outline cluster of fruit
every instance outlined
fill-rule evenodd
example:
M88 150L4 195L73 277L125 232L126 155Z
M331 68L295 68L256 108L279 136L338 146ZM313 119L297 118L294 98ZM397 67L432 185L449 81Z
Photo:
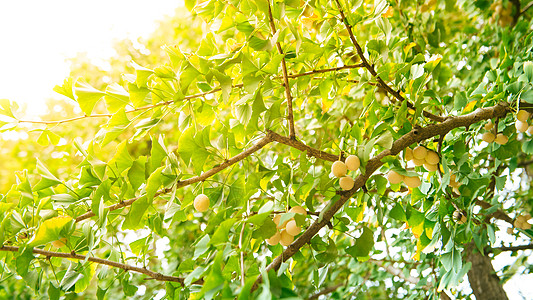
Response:
M497 133L497 135L494 135L493 131L494 127L494 123L490 120L485 124L484 128L488 131L486 132L482 135L482 140L488 143L490 143L494 142L500 145L505 145L508 141L508 137L506 136L502 133Z
M279 243L284 246L288 246L294 241L294 237L301 232L301 227L297 225L296 220L293 218L287 220L280 224L281 219L281 215L279 214L274 216L273 220L276 225L277 229L275 234L265 241L270 245L273 246ZM291 213L302 214L300 215L306 216L307 212L302 206L296 206L291 208L288 212Z
M437 153L433 151L429 150L422 146L417 146L413 149L407 147L404 151L404 159L406 163L411 162L416 166L421 166L423 165L426 170L430 172L433 172L437 170L440 159ZM411 188L415 188L420 186L421 182L420 178L417 176L404 176L392 170L390 170L387 175L388 181L392 184L398 184L404 182L407 186Z
M512 4L508 4L505 8L502 2L503 1L495 1L490 7L490 9L494 12L490 18L489 19L490 22L493 23L497 20L499 25L502 27L505 27L513 23L513 16L511 16L512 12Z
M533 125L530 126L528 123L528 119L530 118L530 113L524 110L519 110L516 116L516 120L515 125L517 131L524 133L522 132L527 132L528 134L533 135Z
M335 177L339 178L339 184L342 190L351 190L354 185L354 180L351 176L346 176L348 170L352 171L356 171L360 166L360 160L357 156L353 155L349 155L345 160L345 162L340 161L336 161L332 164L331 171Z
M527 214L528 215L518 215L513 223L514 227L524 230L526 230L531 229L532 225L527 221L531 219L531 216Z

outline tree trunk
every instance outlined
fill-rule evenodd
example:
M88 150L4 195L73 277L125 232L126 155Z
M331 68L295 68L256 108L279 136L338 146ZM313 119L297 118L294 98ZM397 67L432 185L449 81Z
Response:
M490 257L480 254L472 243L467 249L467 253L466 260L472 263L471 269L468 272L468 276L469 282L474 294L478 300L493 300L508 299L508 298L492 265Z

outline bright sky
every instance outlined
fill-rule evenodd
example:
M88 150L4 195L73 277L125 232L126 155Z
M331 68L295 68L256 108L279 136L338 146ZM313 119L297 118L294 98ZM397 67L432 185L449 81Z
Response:
M56 85L62 83L69 73L69 67L64 59L75 56L79 52L86 52L90 58L103 59L113 55L112 43L113 39L135 38L149 35L156 27L156 21L163 19L165 15L173 15L176 8L181 5L182 0L95 0L89 1L67 0L23 0L19 1L0 1L0 99L5 98L22 103L28 103L29 114L40 111L44 106L45 99L57 95L52 89Z

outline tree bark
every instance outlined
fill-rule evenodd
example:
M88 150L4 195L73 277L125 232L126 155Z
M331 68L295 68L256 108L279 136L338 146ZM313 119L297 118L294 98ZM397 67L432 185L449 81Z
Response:
M466 260L472 263L471 269L468 272L468 276L469 282L474 294L478 300L493 300L508 299L499 278L496 273L491 263L491 259L487 256L485 256L478 252L474 245L470 243L470 247L467 248L467 253Z

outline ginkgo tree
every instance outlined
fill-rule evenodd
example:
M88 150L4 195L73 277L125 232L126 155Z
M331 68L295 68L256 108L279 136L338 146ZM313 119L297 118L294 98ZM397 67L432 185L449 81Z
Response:
M531 251L531 168L533 149L531 114L533 99L533 25L528 4L518 1L412 1L186 0L189 17L180 20L179 28L193 27L200 34L175 30L176 40L162 47L166 56L138 56L129 65L113 65L127 72L112 83L75 74L54 90L78 105L81 114L63 119L33 120L22 119L14 102L1 99L2 131L24 130L27 123L34 127L30 136L43 145L63 143L70 168L59 166L43 152L32 167L15 173L16 183L0 199L0 295L24 298L85 298L110 299L130 297L181 299L385 298L436 299L462 298L507 299L503 284L517 273L531 272L531 263L521 251ZM504 269L494 270L491 262L501 251L515 254ZM472 290L456 287L467 280ZM88 131L77 135L71 126Z

